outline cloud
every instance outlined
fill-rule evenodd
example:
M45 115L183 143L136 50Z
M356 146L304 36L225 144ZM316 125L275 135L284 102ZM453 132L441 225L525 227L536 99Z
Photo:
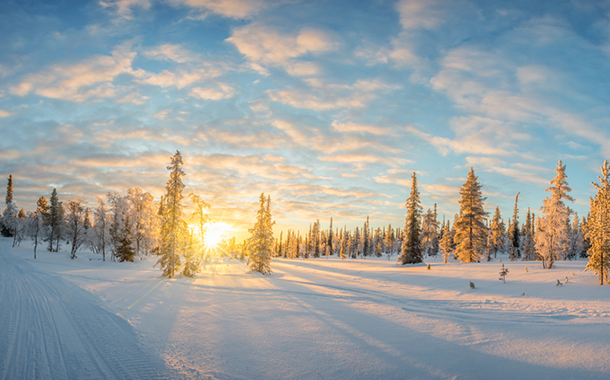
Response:
M431 0L402 0L397 3L396 7L399 13L401 26L405 29L434 29L445 22L446 14L446 5L443 1Z
M127 95L117 100L118 103L130 103L134 104L139 105L145 104L146 100L150 99L149 97L145 96L142 95L136 92Z
M144 51L143 55L150 59L168 61L172 61L178 63L183 63L192 61L196 59L193 53L183 48L179 45L173 44L164 44L158 46L149 48Z
M399 85L389 84L377 79L367 80L358 80L352 85L327 84L319 79L310 78L305 82L310 85L309 91L301 89L269 90L267 92L271 100L292 106L296 108L303 108L318 111L325 111L343 108L363 108L371 101L377 98L379 93L387 93L399 89Z
M201 81L215 78L223 74L224 70L219 67L210 66L205 69L195 69L191 70L179 69L175 72L164 70L159 73L146 73L140 76L143 78L136 80L141 83L158 86L163 88L174 87L181 89L192 85Z
M229 18L240 19L245 19L250 18L269 6L273 5L273 1L257 0L169 0L169 2L175 6L185 6L201 12L198 18L205 18L209 12L224 16Z
M212 86L205 87L196 87L192 89L189 95L198 98L206 100L218 100L230 98L236 95L235 89L228 85L223 83L218 82Z
M320 74L320 69L316 63L296 59L307 54L318 54L336 50L339 44L336 38L328 32L311 28L302 28L298 34L283 34L268 26L257 23L252 23L241 28L235 29L227 41L231 43L252 63L255 70L266 74L266 70L260 65L265 65L282 68L291 75L298 76L314 76Z
M213 141L230 145L242 149L245 147L263 149L276 149L287 144L285 137L276 134L265 132L249 133L239 130L233 131L229 131L217 128L207 127L202 131L201 131L196 135L206 141ZM278 158L270 157L264 157L269 161L278 162ZM284 157L278 157L283 161Z
M3 110L0 110L0 118L3 118L8 117L14 115L14 113Z
M144 9L149 9L151 4L150 0L113 0L103 1L103 0L98 3L104 8L109 8L114 9L119 17L129 20L133 19L132 9L134 6L138 6Z
M10 92L15 95L24 96L32 92L43 97L81 102L91 98L107 98L115 96L116 90L112 82L118 75L125 74L138 76L143 72L132 70L132 63L136 53L130 51L127 45L118 46L113 52L111 56L97 56L87 59L75 64L59 64L38 73L26 75L20 83L10 88Z
M356 124L351 122L345 123L341 123L336 120L334 120L331 125L336 131L344 133L365 133L369 134L386 136L391 135L396 135L396 131L391 128L382 127L371 125Z

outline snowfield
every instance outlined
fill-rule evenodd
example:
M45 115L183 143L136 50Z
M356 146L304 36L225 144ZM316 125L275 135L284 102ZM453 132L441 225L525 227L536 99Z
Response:
M39 252L35 261L29 243L13 249L10 239L0 239L0 379L369 379L610 379L610 286L599 286L595 275L583 272L586 261L559 262L554 270L543 270L540 262L511 262L501 258L509 270L505 284L497 278L502 263L458 264L432 259L430 271L425 265L398 267L393 259L340 260L335 258L301 260L273 259L270 277L250 272L244 263L234 260L220 260L208 265L195 279L162 280L160 269L152 268L155 257L130 263L102 262L100 256L82 252L72 261L66 253Z

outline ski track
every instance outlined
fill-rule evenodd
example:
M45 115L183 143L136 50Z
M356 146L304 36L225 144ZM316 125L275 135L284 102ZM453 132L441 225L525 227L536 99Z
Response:
M153 357L143 349L133 328L126 320L102 308L98 299L90 293L58 277L38 270L26 261L11 259L7 242L1 241L0 249L0 379L160 379L169 378L161 359Z

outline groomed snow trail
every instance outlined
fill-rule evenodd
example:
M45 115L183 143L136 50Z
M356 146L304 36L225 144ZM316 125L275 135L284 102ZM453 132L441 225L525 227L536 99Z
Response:
M100 306L100 301L92 294L58 277L38 270L26 261L12 259L7 241L0 241L0 379L159 379L168 377L161 359L150 354L141 347L138 337L131 325L124 319L111 313Z

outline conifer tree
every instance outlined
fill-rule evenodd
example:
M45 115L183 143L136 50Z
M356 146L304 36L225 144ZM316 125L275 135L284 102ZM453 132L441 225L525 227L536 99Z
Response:
M491 223L489 243L487 261L491 261L491 254L493 253L495 259L497 256L497 252L503 249L505 245L507 240L504 224L501 218L499 207L496 207L495 213Z
M166 193L163 199L163 205L159 208L163 213L161 216L161 224L159 253L160 257L155 266L159 264L163 271L163 275L171 278L175 277L176 272L180 269L181 263L180 255L184 252L188 233L188 228L186 223L182 218L183 210L183 206L182 202L184 185L181 178L185 176L185 172L182 169L183 161L180 152L176 151L175 155L171 159L171 163L167 168L170 172L170 178L166 185Z
M401 254L397 261L403 265L419 263L423 262L423 253L421 241L421 221L422 209L419 196L419 192L417 186L417 181L415 172L411 175L412 183L410 195L406 202L407 214L403 235Z
M453 254L453 237L449 223L444 226L443 236L440 243L440 250L443 256L443 260L446 265L449 255Z
M531 261L536 260L535 244L533 234L532 217L530 209L528 207L528 211L525 224L524 223L523 233L524 235L522 248L523 254L523 260Z
M456 249L456 256L462 262L468 262L479 261L485 257L486 239L486 229L485 222L487 215L483 208L483 203L486 198L482 196L481 189L482 186L478 183L478 178L471 167L467 180L460 190L460 214L458 220L454 224L455 231L454 242L457 244Z
M520 193L517 193L515 200L514 211L513 215L512 222L509 227L509 237L511 245L510 252L510 260L512 261L516 260L521 257L520 246L520 238L518 218L518 198Z
M116 258L121 262L128 261L133 263L136 253L136 252L132 244L133 243L132 232L132 225L129 214L126 215L123 223L122 224L121 230L118 234L118 238L116 250Z
M59 244L64 234L64 210L62 204L59 200L56 188L53 188L50 199L50 204L47 212L43 216L48 232L45 240L49 242L48 250L58 252L59 248Z
M550 196L544 199L541 209L543 216L539 217L537 231L535 237L536 249L542 260L543 268L550 269L554 266L555 261L565 256L565 251L566 243L569 239L567 225L568 227L569 210L563 200L575 201L572 197L567 194L571 190L566 181L565 167L560 160L555 171L557 174L550 183L552 185L545 191L551 192Z
M588 251L589 258L586 269L594 272L600 278L600 285L603 285L605 280L608 284L610 269L610 231L610 167L606 160L601 168L602 176L598 176L600 183L592 183L598 191L594 197L590 199L590 217L588 218L587 237L589 238L591 246Z
M12 174L8 176L7 190L5 200L6 207L3 213L0 221L1 226L1 230L2 236L7 237L14 237L17 226L17 206L13 202L13 181ZM14 247L14 241L13 244Z
M259 197L260 206L254 226L249 231L251 235L248 241L248 252L249 256L248 263L252 271L257 271L264 275L272 272L270 265L274 240L272 227L274 223L271 219L270 204L270 197L266 198L263 192Z
M326 248L327 258L328 256L329 255L333 255L333 220L331 216L330 221L330 225L327 240L327 250Z

